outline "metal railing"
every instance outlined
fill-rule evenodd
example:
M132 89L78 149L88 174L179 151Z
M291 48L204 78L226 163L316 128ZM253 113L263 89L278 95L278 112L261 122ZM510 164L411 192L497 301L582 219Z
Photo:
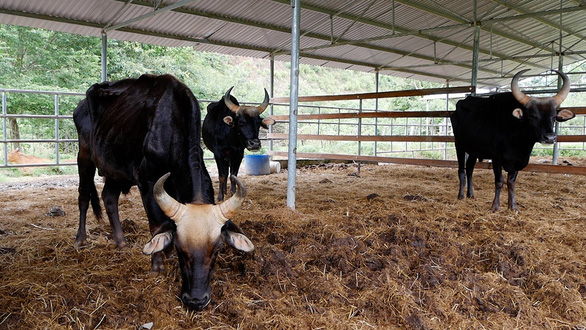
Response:
M17 146L24 144L54 144L54 157L53 161L34 164L34 166L51 166L72 165L72 163L61 163L60 158L61 153L59 146L62 143L77 143L77 137L65 138L61 136L61 121L70 121L72 124L72 109L70 114L63 114L61 107L61 100L63 96L84 97L84 93L57 91L43 91L12 89L0 89L1 101L1 113L0 117L2 124L2 138L0 142L2 145L2 160L0 167L21 167L25 166L29 167L32 165L12 164L8 163L9 144ZM14 113L10 112L8 105L9 103L8 94L21 94L46 95L52 98L52 114ZM28 120L27 125L34 125L31 120L36 119L53 122L53 133L51 137L47 136L37 137L22 138L18 136L9 137L8 128L10 120L16 123L19 119ZM15 135L15 132L10 133Z
M419 110L420 115L411 117L397 116L379 118L373 115L388 112L368 107L360 100L358 108L323 105L299 105L298 131L300 135L326 136L324 140L311 139L307 140L299 139L298 153L329 150L334 152L367 156L426 158L449 160L456 158L453 142L433 140L452 135L451 124L446 115L454 109L433 111ZM41 91L10 89L0 89L1 99L1 110L0 119L2 127L0 143L2 147L0 168L43 166L67 166L76 165L75 161L63 161L62 156L74 158L77 153L77 133L73 124L72 115L77 103L86 96L83 92ZM285 119L290 107L286 104L276 103L271 106L271 114L280 118L270 134L261 129L261 140L269 140L269 151L287 151L287 140L274 137L288 131L288 123ZM11 109L9 96L14 97L19 94L48 96L44 101L45 113L17 113L16 109ZM21 148L26 153L48 155L47 150L54 150L47 159L51 161L37 164L12 164L8 162L8 153L18 145L27 147ZM18 137L9 137L9 122L19 120L28 125L40 125L35 129L50 132L40 136ZM573 120L560 125L560 134L586 135L586 116L579 116ZM560 151L586 151L586 142L567 142L561 144ZM304 114L321 115L349 115L343 118L302 119ZM535 150L549 150L551 146L536 144ZM203 112L207 108L203 105L217 100L199 100ZM396 137L395 140L369 139L367 137ZM64 104L64 98L72 98L78 102L68 101ZM214 158L207 152L206 161ZM356 140L345 138L350 135L356 136ZM34 120L43 122L30 123ZM426 140L420 137L431 137ZM411 113L417 111L405 111Z
M0 89L1 110L0 117L1 126L0 137L0 168L67 166L76 165L76 157L78 149L77 133L73 121L73 112L79 101L85 98L85 93L58 91L43 91L20 89ZM36 105L45 109L39 113L19 113L9 105L11 99L9 95L14 98L21 94L40 96L47 96L41 103ZM36 136L20 137L16 136L11 137L10 121L19 121L30 128L31 125L40 125L36 128L37 132L41 127L45 132L51 127L50 134L41 134ZM8 161L9 153L19 147L27 156L34 156L46 161L38 163L15 164ZM202 121L208 104L217 100L198 99L202 112ZM208 161L213 160L213 155L206 149L204 159ZM64 105L64 97L75 98L75 102L69 101ZM242 102L248 104L261 104L257 102ZM63 136L63 131L67 131L68 137ZM266 141L266 133L260 139ZM31 120L43 121L32 124ZM68 144L68 148L64 148L63 144ZM63 151L69 149L68 153Z
M455 110L455 102L450 102L446 99L443 110L430 111L428 105L420 104L420 110L396 111L392 109L378 109L365 107L360 99L357 107L339 107L299 104L298 109L298 133L297 154L305 154L300 158L324 158L341 159L342 154L348 159L358 160L365 157L402 158L424 158L440 160L455 160L456 156L449 114ZM586 150L584 139L586 135L586 112L584 107L570 108L578 115L573 120L559 124L559 150L563 155L583 155ZM268 136L279 141L273 141L274 149L272 156L286 157L287 143L285 134L273 133ZM282 132L286 130L287 115L280 115L288 112L288 104L275 104L276 119L280 123ZM534 153L541 156L551 155L554 159L554 149L552 145L545 145L536 143ZM306 97L308 102L323 102L341 99L337 97L348 99L348 95L333 96ZM397 92L390 97L405 97ZM378 97L378 95L366 95L366 97ZM328 148L334 152L321 151ZM364 94L355 94L356 98ZM335 115L322 115L326 113Z

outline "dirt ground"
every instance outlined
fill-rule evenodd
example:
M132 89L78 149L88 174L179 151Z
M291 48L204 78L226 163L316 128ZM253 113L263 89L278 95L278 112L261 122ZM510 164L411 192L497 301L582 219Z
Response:
M232 329L368 329L372 328L439 329L586 329L586 176L521 172L517 182L518 214L506 209L506 190L502 194L500 212L489 212L493 196L493 172L479 169L475 174L476 199L457 201L457 172L453 169L390 165L362 165L359 176L355 165L322 165L299 169L297 177L297 206L294 212L286 207L286 173L242 177L249 192L241 210L234 220L257 247L250 255L225 246L220 253L212 283L212 302L203 312L186 312L178 298L180 278L176 257L166 260L167 274L149 277L150 258L140 252L150 237L146 217L136 188L120 199L120 213L129 248L119 250L113 245L108 222L98 223L92 215L88 217L89 245L78 250L73 247L78 222L76 176L40 178L0 185L0 329L148 329L209 328ZM56 205L66 212L64 216L51 216L50 209Z

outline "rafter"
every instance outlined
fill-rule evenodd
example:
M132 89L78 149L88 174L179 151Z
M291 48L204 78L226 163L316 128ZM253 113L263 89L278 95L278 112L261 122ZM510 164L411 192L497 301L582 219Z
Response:
M433 31L433 29L421 30L411 30L402 28L398 26L379 21L362 18L358 16L346 13L337 13L336 16L350 20L357 21L364 24L386 29L390 31L394 31L399 34L410 35L415 35L420 38L453 46L469 51L473 51L473 47L469 45L461 44L459 42L432 35L424 31ZM463 25L472 27L474 23L463 18L444 11L431 11L425 6L412 1L402 0L394 0L403 4L429 12L452 20L456 22L455 28ZM496 33L493 29L493 33L512 40L526 44L534 48L544 48L544 46L536 42L530 43L523 39L518 37L511 36L505 33ZM313 5L306 4L302 4L303 9L319 12L328 15L332 15L333 11L328 9ZM493 52L487 49L480 48L479 52L483 54L495 56L506 60L510 60L506 54ZM290 2L287 0L272 0L272 1L285 4ZM349 41L357 46L365 43L358 41ZM555 52L554 50L546 48L550 52ZM536 68L543 69L547 68L536 66Z
M214 13L201 11L182 7L172 10L176 12L226 21L251 26L257 27L279 32L290 33L290 28L282 26L263 24L256 22L239 18L231 17ZM436 60L434 57L392 48L380 46L353 40L339 39L339 45L350 44L360 47L377 51L390 53L402 56L407 56L432 62ZM331 47L336 47L337 43L331 44L331 36L316 33L309 31L301 31L301 35L308 37L325 41ZM150 2L142 0L134 0L133 5L152 6ZM334 15L342 17L347 15L340 12L327 11L327 15ZM442 38L434 37L434 41L439 42L445 42ZM283 49L273 49L270 53L279 53ZM377 64L369 63L367 67L377 67ZM497 56L507 59L505 54L498 54ZM355 20L362 22L364 20L358 17L354 17ZM496 72L490 70L486 70L487 73L496 74ZM457 65L469 69L471 68L467 65ZM123 2L126 0L116 0L115 1ZM280 0L272 0L278 2L283 2ZM306 5L302 5L302 8L306 8ZM548 69L537 66L541 69ZM340 63L345 61L338 60Z

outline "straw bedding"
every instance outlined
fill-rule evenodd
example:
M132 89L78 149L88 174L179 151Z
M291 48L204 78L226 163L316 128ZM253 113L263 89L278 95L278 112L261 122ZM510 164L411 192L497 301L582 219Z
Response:
M88 246L77 250L73 247L78 219L76 178L62 177L0 185L0 328L144 329L211 328L347 329L394 328L428 329L455 328L535 328L584 329L586 325L586 208L586 177L522 172L516 185L520 213L509 212L503 202L498 213L489 212L494 190L491 170L475 171L476 200L457 201L457 175L454 169L385 165L362 165L359 172L353 165L322 165L300 169L297 176L297 210L286 209L286 173L242 178L250 193L235 219L257 248L249 255L225 246L220 253L212 283L212 302L203 312L188 312L177 298L181 281L174 254L166 260L166 274L149 277L150 259L140 251L150 237L146 217L136 188L120 199L120 213L129 247L118 251L113 244L108 222L98 223L92 215L88 216ZM51 216L54 205L65 211L65 216Z

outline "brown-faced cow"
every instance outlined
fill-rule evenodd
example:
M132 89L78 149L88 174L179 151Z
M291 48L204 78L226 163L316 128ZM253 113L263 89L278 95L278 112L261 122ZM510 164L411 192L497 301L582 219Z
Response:
M228 173L236 178L244 153L244 149L251 151L259 151L261 143L258 137L260 127L266 128L276 122L270 118L263 119L259 117L269 104L269 96L265 88L265 99L259 107L239 105L238 101L230 95L232 86L220 101L211 103L207 109L207 113L203 123L202 138L207 148L213 152L219 175L219 182L218 201L222 201L227 192L227 183ZM235 192L236 187L234 179L231 179L231 193Z
M214 205L211 180L204 164L200 138L200 124L201 116L198 102L188 87L171 75L143 75L136 79L127 79L115 82L105 82L91 86L74 112L74 120L78 131L80 148L78 156L80 222L75 245L83 245L86 241L86 214L90 201L96 217L100 215L100 207L94 180L96 168L105 181L102 196L117 246L122 247L126 244L120 225L118 211L118 200L120 193L127 193L133 185L138 185L153 237L144 247L143 252L152 255L151 271L158 272L163 269L163 251L175 246L182 276L181 298L185 305L196 310L204 308L210 301L210 280L216 256L224 240L235 248L250 252L254 247L237 226L229 220L242 202L246 190L238 180L239 192L221 205Z
M487 98L469 96L457 103L455 112L450 116L452 124L459 167L458 171L460 184L458 199L464 199L464 188L467 181L467 197L474 198L472 175L477 159L492 159L492 165L495 177L495 195L492 205L492 210L497 211L499 207L499 199L501 190L504 184L502 168L507 172L508 206L511 210L518 210L515 198L514 191L518 171L527 166L533 146L537 142L551 144L556 141L556 135L554 131L554 121L562 122L574 118L574 113L568 110L556 110L570 92L570 83L567 75L562 72L554 71L563 78L563 85L558 94L552 97L531 97L521 92L518 86L518 79L525 70L516 74L512 79L511 88L512 92L495 94Z
M20 165L23 164L41 164L45 163L48 164L53 162L52 160L45 158L40 158L33 155L27 155L22 152L20 148L16 148L8 153L7 158L8 162L11 163ZM31 167L18 167L19 171L26 174L31 174L35 168Z

